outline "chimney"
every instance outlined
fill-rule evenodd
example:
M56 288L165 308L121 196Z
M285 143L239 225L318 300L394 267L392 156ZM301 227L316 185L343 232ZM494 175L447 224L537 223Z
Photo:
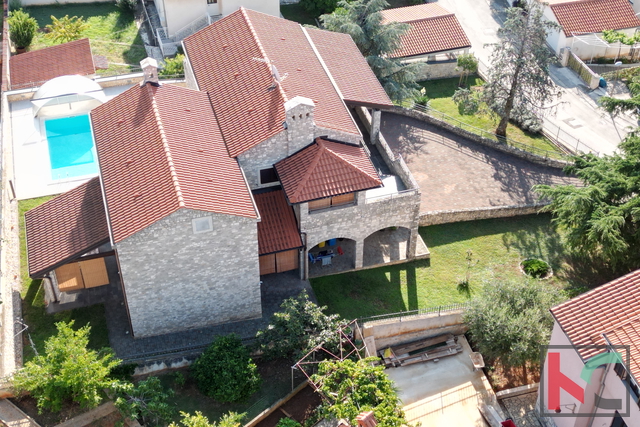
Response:
M158 71L158 62L154 59L150 57L147 57L140 62L140 64L144 74L144 80L140 83L143 87L146 83L150 83L155 86L159 86Z
M285 102L284 106L286 114L286 120L283 125L287 131L287 137L289 144L288 151L289 156L310 144L314 141L315 133L314 113L315 103L310 99L301 96L297 96Z
M356 418L359 427L376 427L377 423L373 411L369 411L367 412L363 412L359 414Z

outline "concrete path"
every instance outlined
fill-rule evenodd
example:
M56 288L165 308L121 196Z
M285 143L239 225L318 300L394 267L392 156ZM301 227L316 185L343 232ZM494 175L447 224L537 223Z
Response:
M580 147L583 151L595 151L607 154L614 152L622 138L627 134L628 128L637 126L635 120L627 116L618 117L614 119L597 107L597 102L587 94L588 89L575 73L566 68L552 67L551 72L552 78L562 92L561 103L557 109L551 113L545 122L545 129L552 135L560 134L559 140L573 150L579 140L584 145ZM439 4L456 15L471 42L473 52L485 66L489 66L492 47L486 45L501 42L496 33L506 18L506 10L509 6L508 0L438 0Z
M569 178L559 169L538 165L458 136L443 129L412 118L388 113L383 113L381 128L383 135L394 153L401 154L419 185L421 192L421 213L435 211L510 206L519 206L532 205L539 200L531 189L534 184L579 184L578 180Z
M6 399L2 399L0 402L0 420L6 427L41 427L36 422L17 407L13 403Z

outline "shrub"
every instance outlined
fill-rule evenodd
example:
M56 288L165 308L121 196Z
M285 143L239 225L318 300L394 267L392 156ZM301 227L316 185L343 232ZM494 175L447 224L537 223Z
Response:
M169 58L165 59L165 63L164 68L160 71L160 75L165 76L184 76L184 55L178 54L173 58Z
M277 427L301 427L301 424L295 420L287 417L280 419L276 426Z
M137 364L120 364L113 368L110 373L110 377L114 379L125 381L130 381L135 371Z
M174 422L168 427L240 427L245 414L240 414L231 412L222 416L222 417L217 423L209 421L209 419L197 410L194 415L185 412L181 412L182 419L180 420L179 424Z
M117 396L115 401L115 405L126 418L138 419L145 427L162 426L166 426L172 418L174 414L174 408L167 403L173 395L173 390L165 390L162 386L160 380L156 377L151 377L146 380L142 381L135 385L131 383L117 383L113 386Z
M281 306L282 310L274 314L267 328L260 331L256 334L257 342L266 358L292 357L299 358L323 342L326 349L337 350L339 342L337 333L341 320L338 315L327 315L323 312L327 307L320 307L308 299L307 293L303 291L296 297L292 297L284 301Z
M465 88L458 88L452 97L452 99L458 107L459 113L463 115L471 115L475 114L478 110L480 105L480 101L479 97L476 92Z
M331 13L337 8L338 0L300 0L300 4L304 9L315 17L327 13Z
M548 263L544 261L537 259L529 259L522 262L522 268L526 274L532 277L537 278L545 277L550 271L550 267Z
M10 38L11 40L17 48L26 48L30 46L38 28L38 24L35 18L32 17L21 9L9 12L8 22L9 26Z
M245 400L258 390L261 380L256 367L249 355L249 351L241 342L237 335L219 336L191 366L191 374L202 393L220 402L237 402Z
M115 359L110 351L100 354L96 351L87 349L89 339L90 327L86 326L76 331L72 329L73 321L68 323L62 322L56 323L57 334L49 338L45 343L45 354L36 356L33 360L26 363L23 369L17 372L14 377L14 387L19 391L27 391L36 399L39 411L46 409L53 411L59 411L64 401L71 400L78 403L84 407L95 407L103 400L99 392L111 384L112 380L108 378L109 373L119 364L119 360Z
M46 28L49 29L49 33L45 37L49 38L58 43L64 43L80 39L83 33L90 25L81 17L74 16L70 18L67 14L65 16L59 19L51 15L52 24L47 25Z
M115 0L115 3L118 8L123 12L128 13L133 13L136 9L137 0Z

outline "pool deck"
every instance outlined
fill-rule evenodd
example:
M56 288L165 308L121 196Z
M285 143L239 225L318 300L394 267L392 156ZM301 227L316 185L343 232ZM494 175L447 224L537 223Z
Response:
M93 174L59 181L53 181L46 137L44 128L40 118L34 118L32 105L31 101L18 101L10 103L10 112L13 149L15 182L13 183L16 194L16 198L20 200L63 193L85 182L92 177L97 176L97 172ZM119 86L103 89L108 101L132 86Z

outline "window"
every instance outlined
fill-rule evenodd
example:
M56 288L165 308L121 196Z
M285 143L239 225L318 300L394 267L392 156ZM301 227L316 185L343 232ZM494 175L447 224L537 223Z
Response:
M207 0L207 4L217 4L217 0Z
M260 182L262 185L277 182L279 181L276 173L275 168L267 168L269 169L264 169L260 170Z
M211 231L213 230L212 217L208 217L196 218L192 220L192 226L194 234L197 234Z
M328 208L329 207L345 205L353 204L355 201L355 192L347 194L315 200L308 203L308 207L309 211L311 211Z

